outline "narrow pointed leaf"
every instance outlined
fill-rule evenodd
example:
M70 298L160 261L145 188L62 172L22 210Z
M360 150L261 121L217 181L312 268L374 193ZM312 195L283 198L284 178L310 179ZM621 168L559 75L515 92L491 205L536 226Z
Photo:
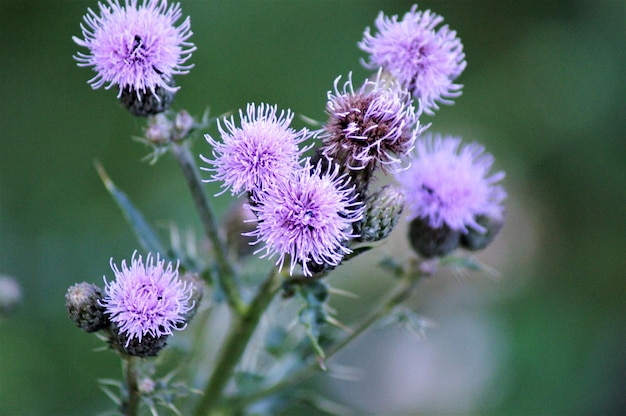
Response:
M168 255L155 232L138 209L132 203L125 193L118 188L112 181L100 163L96 160L95 166L102 181L109 192L121 210L124 216L138 239L141 246L146 252L159 253L163 256Z

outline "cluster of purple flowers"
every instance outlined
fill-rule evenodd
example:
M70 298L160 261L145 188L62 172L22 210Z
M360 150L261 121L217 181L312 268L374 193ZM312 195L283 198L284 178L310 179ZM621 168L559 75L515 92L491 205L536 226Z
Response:
M362 218L362 210L344 174L340 176L338 165L323 170L320 164L312 166L310 159L301 160L306 147L300 148L299 144L316 135L305 128L298 131L290 127L294 115L290 110L278 112L277 106L248 104L246 113L240 111L241 126L237 127L232 117L224 120L225 129L220 125L221 142L206 134L206 141L213 146L213 158L200 157L211 166L200 168L213 173L213 177L206 181L221 181L225 192L228 188L234 194L248 193L250 200L250 205L257 218L258 224L255 230L246 234L257 239L252 244L262 244L256 253L264 252L263 257L278 257L276 262L281 268L288 257L292 273L297 263L301 265L305 275L311 275L313 264L336 266L350 250L344 244L353 237L351 224Z
M367 189L376 171L386 173L393 172L403 191L387 190L387 204L405 204L413 224L409 235L413 243L416 235L434 249L423 249L424 243L412 244L425 257L447 254L461 243L463 235L488 233L486 223L502 224L502 203L506 193L496 184L504 173L487 176L494 159L476 144L461 147L459 138L432 139L420 137L426 128L418 121L422 112L432 115L439 107L436 103L452 104L451 98L461 95L461 85L453 83L466 66L463 47L455 32L444 26L437 29L443 19L430 11L421 12L414 6L400 21L396 15L389 19L381 13L376 20L377 33L372 35L367 27L359 47L370 55L364 67L377 70L356 89L351 76L340 86L341 76L335 80L334 89L328 92L326 111L329 119L321 130L311 132L305 129L296 132L290 125L294 115L289 110L278 115L276 106L248 104L246 113L240 110L241 127L237 127L232 117L219 126L221 140L206 135L207 142L213 147L212 158L200 156L210 167L201 168L214 174L208 181L219 181L234 194L248 193L250 205L257 218L257 228L246 234L257 239L252 243L263 246L255 252L267 257L278 257L276 264L280 267L288 260L290 274L299 263L305 276L337 266L350 251L351 241L370 241L389 233L381 224L395 224L396 219L374 219L367 216L384 212L399 215L403 210L391 206L381 210L368 206L382 203ZM303 149L298 146L309 138L317 143L316 155L302 164ZM454 234L443 250L438 244L442 230L452 230ZM403 170L402 165L408 161L410 167Z
M252 237L261 257L277 258L276 263L281 269L288 262L290 275L299 264L305 277L337 266L352 252L351 243L384 239L405 207L411 221L409 236L414 248L425 257L443 256L460 245L470 249L484 248L503 223L504 189L497 184L505 173L488 174L494 160L479 144L462 145L460 137L422 136L426 126L419 122L422 113L433 115L439 104L452 104L463 86L454 82L467 65L461 41L439 15L413 7L401 18L380 13L375 22L377 34L367 28L358 46L370 56L361 63L376 72L355 89L351 74L340 87L340 76L329 93L326 107L327 123L318 131L290 127L295 114L272 105L251 103L239 113L239 124L232 116L217 123L220 137L204 136L212 148L211 157L199 156L208 166L200 167L213 176L205 181L219 181L224 192L248 195L250 208L255 215L256 228L244 235ZM118 86L120 100L136 115L150 115L165 111L176 89L172 76L187 73L192 66L185 64L196 47L188 41L191 35L189 17L176 25L182 14L178 2L168 6L167 0L108 0L106 5L99 2L99 14L90 9L81 26L84 39L72 38L90 52L75 55L78 65L92 67L97 75L89 81L93 88ZM120 269L112 265L117 280L106 284L106 295L101 305L128 347L133 341L148 337L159 339L184 325L184 316L190 309L190 289L177 280L177 271L157 257L156 264L149 255L145 265L133 256L130 268L123 262ZM372 191L368 189L376 172L393 173L401 188ZM313 158L305 158L305 152L317 143ZM302 145L307 140L314 142L309 146Z
M405 205L409 213L409 239L414 249L424 257L445 256L460 245L472 250L483 248L490 242L502 225L503 219L502 203L506 196L504 189L496 183L504 177L503 171L489 176L489 170L493 163L493 157L477 144L461 145L461 139L456 137L427 136L415 139L415 150L404 153L410 166L394 175L404 191L406 200ZM466 66L462 42L446 24L438 28L444 18L428 10L419 12L414 5L401 19L397 16L387 17L381 12L375 22L377 33L372 34L368 27L358 45L370 58L362 62L366 68L380 70L406 90L418 101L418 111L431 115L439 108L438 104L453 104L452 99L461 95L462 85L454 83ZM420 137L425 127L415 132Z
M229 304L234 326L227 337L196 413L205 414L240 396L216 397L227 389L275 293L273 289L282 269L292 277L281 282L283 298L297 296L302 304L298 316L321 366L325 363L320 327L327 323L342 326L331 314L327 302L331 292L324 278L327 273L388 237L406 211L409 244L422 259L447 256L459 247L476 251L489 245L503 225L506 192L500 184L505 172L490 173L495 159L478 143L463 144L460 137L424 133L432 125L423 121L422 115L433 116L441 104L452 105L464 87L456 81L466 67L462 42L439 15L413 7L401 17L378 14L373 32L368 26L357 46L368 56L360 62L372 74L355 84L352 75L336 77L326 96L325 120L317 130L293 127L294 112L276 105L251 103L216 122L217 134L204 136L211 150L199 155L208 178L202 179L187 145L191 133L209 126L208 114L197 122L187 111L167 112L177 90L174 76L188 73L194 65L187 63L195 49L189 17L184 17L179 4L164 0L101 0L96 11L89 9L81 24L82 38L72 37L75 43L88 50L74 55L79 67L91 67L97 74L87 82L92 88L119 89L117 98L133 115L150 117L143 138L155 149L154 158L166 151L175 156L187 181L215 258L208 261L195 251L195 241L182 246L174 235L167 256L178 252L187 270L179 271L180 261L166 261L160 254L134 255L118 265L110 261L114 279L103 278L105 287L83 282L70 287L65 298L71 320L86 332L99 332L127 363L126 386L121 385L120 409L134 415L141 400L155 413L154 402L176 411L172 403L188 391L168 383L169 375L157 382L141 374L131 358L156 356L174 332L185 329L203 297L205 277ZM229 264L251 254L274 261L274 267L251 301L240 293L238 269ZM419 262L414 259L398 264L388 262L404 280L393 298L380 305L384 313L405 301L418 277L431 273L437 261ZM244 196L222 223L227 239L223 242L201 182L219 182L218 195ZM140 215L128 215L137 233L150 248L162 246ZM291 370L298 370L291 357L279 357L294 343L286 339L288 348L266 349ZM15 297L0 297L0 314L15 304ZM393 183L377 186L378 174L389 175ZM126 214L137 214L126 200L120 205ZM359 333L373 322L368 316L358 328ZM260 395L256 399L284 383L278 382ZM284 337L272 335L274 345Z

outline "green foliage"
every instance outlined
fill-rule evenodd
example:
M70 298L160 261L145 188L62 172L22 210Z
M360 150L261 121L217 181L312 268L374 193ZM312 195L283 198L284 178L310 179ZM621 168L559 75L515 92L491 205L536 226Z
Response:
M96 161L96 168L106 188L117 204L128 223L135 234L139 243L146 252L159 253L164 256L167 252L155 232L139 210L135 207L126 194L117 187L112 181L100 163ZM175 259L167 258L168 261L176 261Z

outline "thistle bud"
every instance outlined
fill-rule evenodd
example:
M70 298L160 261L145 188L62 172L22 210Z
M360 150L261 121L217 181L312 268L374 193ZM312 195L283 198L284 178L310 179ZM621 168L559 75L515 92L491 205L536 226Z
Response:
M418 217L410 222L408 237L411 245L416 252L422 256L427 258L438 257L442 257L448 254L458 247L460 238L460 232L452 229L445 225L439 228L432 228L429 224L427 220Z
M356 241L365 242L370 242L382 240L389 235L397 223L403 211L405 198L404 193L398 188L391 185L386 185L367 197L365 201L366 211L363 220L355 226L357 233L360 234Z
M104 312L104 307L99 303L103 296L101 289L97 286L93 284L83 282L71 286L65 296L66 302L66 307L69 313L69 316L77 326L87 332L94 332L105 328L109 325L109 321Z
M174 137L175 140L181 140L185 138L193 128L195 123L194 119L186 110L182 110L176 114L174 121L175 136Z
M471 228L468 233L461 235L460 242L461 246L473 251L484 249L486 247L490 244L503 226L503 221L500 219L491 218L486 216L479 216L475 219L477 223L486 229L486 231L482 233Z
M147 128L145 132L145 137L147 141L155 145L161 145L169 143L172 137L173 123L163 114L157 114L156 116L150 117Z
M140 393L144 396L150 395L150 394L154 392L157 385L151 377L145 376L143 377L142 377L138 380L137 387Z

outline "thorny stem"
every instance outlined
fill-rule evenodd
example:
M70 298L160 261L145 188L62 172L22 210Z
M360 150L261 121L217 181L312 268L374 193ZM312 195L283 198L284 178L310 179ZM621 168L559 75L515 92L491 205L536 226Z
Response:
M266 279L260 287L245 313L239 318L222 347L216 366L208 382L203 396L194 413L198 416L207 415L211 409L215 407L225 386L230 379L236 366L244 352L261 318L277 291L280 273L274 266Z
M123 409L122 409L125 416L135 416L138 414L140 395L138 387L138 371L137 364L138 366L137 358L132 356L125 356L123 359L124 369L127 391L127 399L122 403Z
M389 299L373 311L359 323L354 330L326 353L326 361L340 351L380 319L389 314L394 308L402 303L412 295L419 281L419 278L412 278L405 280L403 285L396 289ZM319 371L319 362L314 360L298 370L291 375L271 386L245 397L236 397L229 400L227 404L229 411L234 412L239 409L242 409L258 400L280 391L289 386L293 386L313 376Z
M194 202L207 236L212 244L218 270L218 280L225 294L229 304L239 316L244 314L246 307L240 296L239 289L235 280L236 277L231 264L227 257L225 245L219 233L216 218L201 181L196 164L190 151L185 142L181 143L172 142L171 145L172 152L181 168L190 190Z

